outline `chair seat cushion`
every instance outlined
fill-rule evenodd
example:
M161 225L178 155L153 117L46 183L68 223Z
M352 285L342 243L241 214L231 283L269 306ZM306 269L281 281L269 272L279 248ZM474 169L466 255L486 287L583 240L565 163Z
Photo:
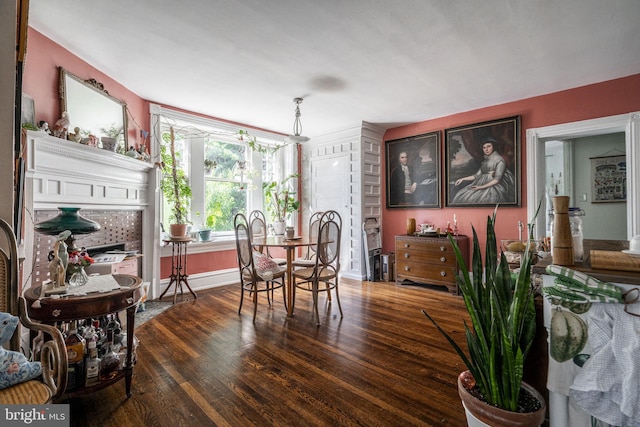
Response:
M276 276L284 271L284 269L268 256L259 252L253 251L253 257L254 267L257 275L264 280L272 280Z
M43 382L36 380L32 380L20 383L1 390L0 391L0 404L45 404L51 401L52 395L51 391Z
M306 281L314 280L314 274L315 268L311 267L311 268L298 269L293 271L293 276L298 279ZM330 280L336 277L336 273L333 269L323 268L319 268L318 281L325 281Z
M0 346L0 389L2 389L39 377L42 373L42 367L40 362L30 362L25 355L17 351L11 351ZM10 340L17 326L19 321L18 317L8 313L0 312L0 345Z
M315 266L316 260L306 259L301 258L299 259L294 260L293 265L295 267L311 267Z

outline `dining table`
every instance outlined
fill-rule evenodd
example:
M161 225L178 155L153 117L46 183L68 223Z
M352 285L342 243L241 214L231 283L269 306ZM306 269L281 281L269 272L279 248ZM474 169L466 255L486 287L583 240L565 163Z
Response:
M254 237L251 244L256 247L283 248L286 252L286 271L285 275L286 281L286 290L287 316L292 317L294 312L295 294L295 289L293 275L293 263L295 259L295 252L297 248L311 246L317 244L317 241L314 241L305 236L299 236L291 238L287 238L283 236L269 236L265 237Z

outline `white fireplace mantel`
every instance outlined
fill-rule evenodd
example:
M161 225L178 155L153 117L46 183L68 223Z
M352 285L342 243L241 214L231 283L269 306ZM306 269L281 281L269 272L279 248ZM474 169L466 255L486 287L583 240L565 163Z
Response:
M27 132L27 163L26 178L32 181L33 208L38 209L56 208L61 204L71 204L82 208L123 209L142 208L150 203L148 191L151 179L152 164L108 151L49 136L42 132Z
M26 131L26 164L24 194L24 207L26 213L24 223L24 244L25 266L32 265L34 236L33 218L35 210L49 210L64 206L69 206L97 210L141 210L143 226L142 233L143 266L142 273L144 280L155 281L153 277L154 263L159 245L153 242L157 238L155 228L155 194L158 178L158 173L152 164L109 151L53 137L43 132ZM28 278L25 287L29 287L31 283Z

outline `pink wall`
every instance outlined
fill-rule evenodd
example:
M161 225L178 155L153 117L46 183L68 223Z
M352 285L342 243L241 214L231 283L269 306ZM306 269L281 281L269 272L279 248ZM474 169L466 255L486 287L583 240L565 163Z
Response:
M36 117L36 121L45 120L52 126L61 115L58 91L59 74L58 67L61 66L82 79L93 78L104 85L110 95L125 102L129 111L128 122L128 138L130 145L137 145L140 140L140 127L149 131L149 107L147 102L97 69L91 66L70 52L33 29L29 28L27 43L27 51L23 82L23 92L34 98Z
M390 129L385 133L384 140L388 141L429 132L475 123L519 115L521 116L521 194L522 208L504 207L498 210L496 233L499 244L500 239L518 238L517 220L527 223L526 196L526 129L621 114L640 110L640 74L632 76L508 103L456 114ZM487 216L492 214L494 208L455 208L435 209L383 209L383 252L394 251L394 235L406 234L406 218L415 217L418 224L423 222L432 223L444 228L456 213L460 233L472 237L471 224L475 227L482 244L484 245ZM441 132L442 146L441 152L444 153L444 132ZM383 155L383 171L386 171L385 160ZM381 181L386 184L386 176ZM381 194L387 194L385 188Z
M60 103L58 93L59 72L57 67L61 66L82 79L93 78L102 83L111 95L125 102L129 111L128 124L130 144L137 145L140 141L140 128L150 130L149 102L141 98L120 84L32 28L29 28L27 54L23 80L23 91L34 99L37 122L44 119L52 126L60 116ZM210 262L214 257L211 253L190 255L188 261L189 273L193 274L222 269L237 267L235 250L215 253L216 264ZM163 257L161 261L161 278L169 278L171 267L171 257Z

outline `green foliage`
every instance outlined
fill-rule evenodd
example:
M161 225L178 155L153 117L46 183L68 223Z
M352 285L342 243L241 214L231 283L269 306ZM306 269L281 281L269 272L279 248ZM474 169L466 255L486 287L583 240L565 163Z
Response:
M38 131L39 129L37 126L31 123L27 122L21 124L22 129L24 129L34 131Z
M175 152L175 142L172 128L171 130L169 146L162 144L160 148L163 168L163 176L160 185L162 191L166 202L170 207L171 211L170 217L170 221L177 224L184 223L188 223L189 206L192 196L192 192L188 178L183 169L178 166L178 153Z
M484 266L481 255L481 249L475 228L473 230L472 276L470 276L457 243L450 234L449 238L462 271L458 276L457 281L471 320L471 329L465 321L466 336L469 358L460 347L436 322L425 310L421 310L451 344L472 374L483 396L488 403L509 411L516 411L522 382L524 361L530 349L535 336L535 312L533 288L531 284L531 270L533 255L529 243L522 257L520 272L516 277L512 276L505 255L501 251L499 263L498 258L495 230L497 207L487 221L487 235ZM530 236L534 225L529 224Z
M238 138L247 142L247 145L254 151L262 153L267 153L274 152L280 149L283 145L273 145L275 146L267 145L263 145L257 142L257 138L255 136L251 136L248 131L242 130L238 130Z
M200 230L213 230L218 219L218 216L214 213L208 215L204 217L203 218L200 212L196 212L196 216L201 219Z
M298 174L292 174L280 181L263 182L263 188L267 212L273 221L285 221L291 213L297 211L300 206L300 202L294 197L296 193L291 187L290 180L298 177Z

